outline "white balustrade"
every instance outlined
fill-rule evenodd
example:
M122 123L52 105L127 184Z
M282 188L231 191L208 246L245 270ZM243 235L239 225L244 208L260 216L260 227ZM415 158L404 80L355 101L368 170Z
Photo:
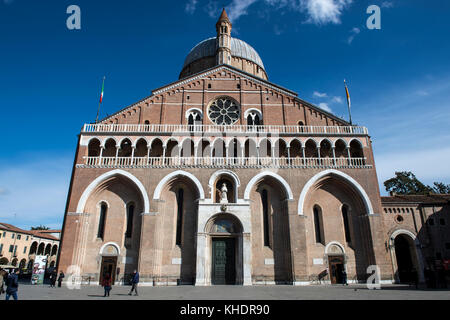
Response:
M264 134L269 133L273 134L277 133L282 134L300 134L335 135L368 135L368 131L366 127L358 126L300 126L290 125L286 126L280 125L260 125L256 126L240 125L187 125L165 124L85 124L81 133L171 133L177 133L181 134L193 132L206 133L223 133L227 132L234 133L257 134L255 133Z
M372 168L371 165L366 164L366 158L305 158L299 157L295 158L277 157L236 157L238 158L231 157L132 157L84 157L85 163L80 166L87 167L147 167L151 168L174 167L231 167L254 168L270 167L277 168Z

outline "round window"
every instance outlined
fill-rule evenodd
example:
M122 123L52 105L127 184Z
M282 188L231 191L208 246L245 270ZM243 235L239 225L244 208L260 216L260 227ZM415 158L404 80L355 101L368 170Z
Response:
M240 116L240 109L238 105L234 101L226 97L222 97L224 98L219 98L213 101L210 106L208 112L209 117L212 122L218 125L229 125L233 124L237 122Z

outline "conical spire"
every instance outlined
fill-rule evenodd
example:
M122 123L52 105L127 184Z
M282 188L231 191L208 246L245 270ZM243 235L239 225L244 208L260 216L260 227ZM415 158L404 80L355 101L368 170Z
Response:
M225 8L223 8L222 12L218 20L216 25L219 24L221 23L219 22L225 21L229 23L231 26L231 21L230 21L226 12Z

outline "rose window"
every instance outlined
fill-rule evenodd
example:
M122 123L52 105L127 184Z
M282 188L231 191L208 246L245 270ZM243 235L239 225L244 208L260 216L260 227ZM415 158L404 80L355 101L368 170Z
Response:
M212 122L218 125L229 125L234 124L238 120L240 115L240 111L239 107L233 100L226 98L218 98L211 104L209 108L208 115Z

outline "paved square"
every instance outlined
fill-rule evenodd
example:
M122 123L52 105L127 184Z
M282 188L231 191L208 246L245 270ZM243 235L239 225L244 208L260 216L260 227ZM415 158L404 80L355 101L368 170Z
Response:
M39 285L21 284L19 288L19 300L26 300L116 300L221 300L450 300L450 289L416 289L412 287L401 285L385 285L379 290L370 290L364 285L349 285L348 287L327 285L317 286L288 286L284 285L276 286L214 286L206 287L184 286L160 287L138 287L139 296L127 296L131 286L113 286L110 297L103 298L103 288L99 286L83 286L79 289L71 290L64 286L60 288L51 288L47 285ZM0 298L4 300L4 294Z

